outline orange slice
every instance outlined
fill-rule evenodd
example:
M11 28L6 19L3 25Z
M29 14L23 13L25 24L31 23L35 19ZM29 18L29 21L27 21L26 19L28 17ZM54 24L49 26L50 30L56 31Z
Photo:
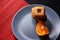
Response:
M49 34L49 31L45 23L41 21L40 21L37 23L36 30L37 35L42 36Z

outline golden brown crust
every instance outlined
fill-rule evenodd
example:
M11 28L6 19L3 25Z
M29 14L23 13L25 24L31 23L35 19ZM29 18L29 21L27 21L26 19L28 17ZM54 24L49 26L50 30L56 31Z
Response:
M45 21L47 17L45 14L45 8L42 6L35 6L37 7L33 7L32 10L32 17L36 20L38 21L39 20Z

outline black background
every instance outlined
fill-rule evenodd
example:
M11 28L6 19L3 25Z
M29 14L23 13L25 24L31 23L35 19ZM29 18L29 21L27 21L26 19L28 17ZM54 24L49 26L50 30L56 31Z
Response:
M58 0L24 0L29 4L42 4L52 8L52 9L56 11L60 18L60 1ZM60 34L59 37L58 36L57 40L60 40Z

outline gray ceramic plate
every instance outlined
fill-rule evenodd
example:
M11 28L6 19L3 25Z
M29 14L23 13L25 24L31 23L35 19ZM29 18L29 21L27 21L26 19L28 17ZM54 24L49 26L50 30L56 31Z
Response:
M38 36L35 31L36 24L34 18L33 20L31 13L32 15L31 10L31 8L35 6L44 6L46 11L45 14L46 12L47 18L46 25L47 23L49 30L50 34L49 32L49 38L52 40L56 40L57 36L58 38L59 32L60 31L56 30L58 28L54 25L56 25L57 21L59 21L59 17L56 12L52 9L44 5L34 4L35 5L30 5L21 9L20 11L19 9L19 13L18 11L14 18L12 22L12 29L14 34L18 40L41 40Z

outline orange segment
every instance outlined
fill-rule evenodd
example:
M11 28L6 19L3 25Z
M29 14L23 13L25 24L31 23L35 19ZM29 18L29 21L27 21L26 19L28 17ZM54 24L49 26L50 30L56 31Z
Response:
M37 23L36 29L36 33L40 36L43 36L47 34L49 34L48 28L47 27L45 23L40 21Z

